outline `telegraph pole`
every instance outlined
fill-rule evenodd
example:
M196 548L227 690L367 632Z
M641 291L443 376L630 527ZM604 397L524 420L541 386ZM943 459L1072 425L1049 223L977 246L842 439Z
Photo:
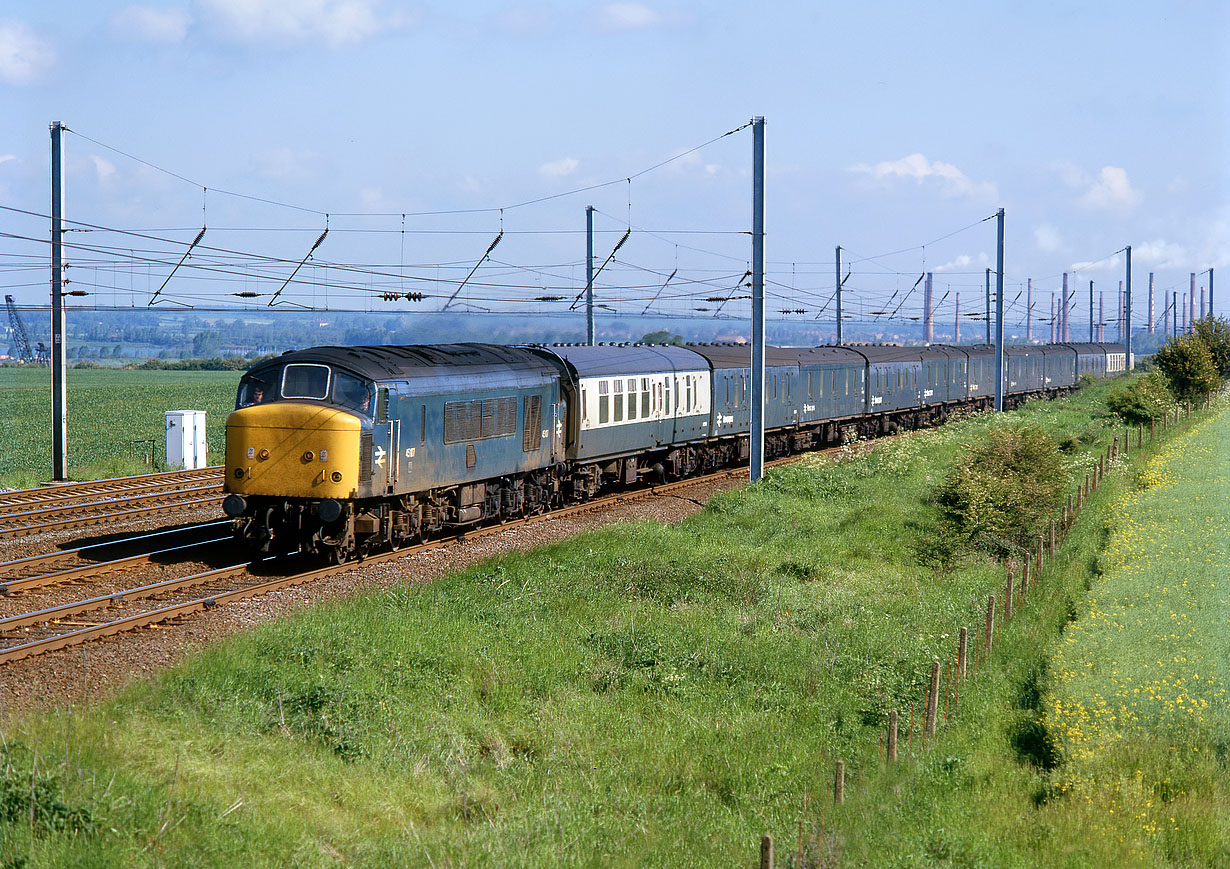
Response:
M1214 270L1212 266L1209 270L1209 314L1211 318L1213 315L1213 274Z
M1003 309L1004 295L1003 286L1004 264L1004 209L1000 208L997 213L997 271L996 288L997 292L996 307L996 355L995 374L996 380L994 409L998 412L1003 410L1004 365L1004 346Z
M985 344L991 344L991 304L990 281L991 270L987 267L985 278L985 287L986 303L985 308L986 330L986 335Z
M750 440L749 472L750 482L756 482L764 476L764 421L765 339L763 269L764 201L764 117L757 116L752 119L753 139L752 280L752 349L751 398L752 406Z
M836 284L836 344L840 346L843 342L842 305L841 253L842 248L839 244L836 248L836 264L835 268Z
M593 265L593 206L586 206L587 240L587 271L586 294L586 343L590 346L595 345L595 332L593 298L593 282L594 278Z
M62 155L62 133L65 128L60 121L53 121L50 126L51 144L51 275L52 315L52 450L53 482L64 482L68 480L66 375L67 363L65 336L66 319L63 302L63 227L65 194L64 185L64 165Z
M1131 245L1126 245L1126 276L1124 310L1124 325L1127 371L1134 370L1131 329L1132 291L1132 250Z

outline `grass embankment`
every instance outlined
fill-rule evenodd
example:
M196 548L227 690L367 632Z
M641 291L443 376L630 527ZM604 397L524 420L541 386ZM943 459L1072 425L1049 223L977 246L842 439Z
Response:
M221 463L226 415L233 409L239 372L189 371L152 371L117 369L73 369L67 372L68 396L68 450L69 474L72 479L93 479L154 471L147 463L152 443L157 469L165 469L165 410L206 410L207 436L212 463ZM49 368L0 368L0 485L16 488L30 487L50 479L52 471L51 373Z
M1081 818L1093 834L1120 842L1124 857L1165 858L1166 862L1230 865L1230 786L1226 763L1230 742L1230 494L1230 413L1224 410L1176 439L1136 471L1132 486L1116 496L1109 544L1099 562L1100 576L1052 662L1052 690L1045 702L1046 720L1067 760L1053 782L1070 814Z
M802 849L805 863L1051 865L1058 854L1091 866L1123 851L1066 810L1042 718L1047 666L1063 625L1078 611L1105 534L1095 515L1122 483L1102 487L1029 606L999 635L995 653L962 688L960 707L926 749L906 733L906 710L919 707L932 658L952 659L958 630L981 622L987 596L1002 591L1002 569L974 556L941 573L919 564L935 516L929 497L948 464L987 429L1022 417L1071 438L1065 462L1075 485L1113 433L1102 413L1105 383L1062 403L1034 403L1011 415L983 416L878 445L870 455L841 463L817 460L772 472L763 484L719 497L702 513L674 527L639 525L605 529L529 554L509 555L427 587L411 586L316 609L208 650L151 683L88 710L30 716L5 728L8 761L0 803L0 855L43 865L125 862L140 865L754 865L762 832L775 834L780 864ZM886 712L903 710L902 761L888 768L880 758ZM847 803L834 807L830 794L834 761L847 763Z

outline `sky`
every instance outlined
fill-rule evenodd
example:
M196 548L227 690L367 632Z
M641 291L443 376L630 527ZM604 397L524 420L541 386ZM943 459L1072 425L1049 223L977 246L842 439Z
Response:
M50 122L63 122L69 250L70 306L301 310L311 308L487 314L585 322L573 303L586 284L586 206L592 206L599 317L631 314L747 318L752 219L753 117L764 117L766 306L769 320L833 321L836 247L842 246L845 312L900 320L920 314L922 273L934 273L937 330L982 306L986 269L996 267L996 211L1005 212L1005 297L1010 322L1024 323L1026 282L1033 281L1035 330L1046 331L1051 296L1069 272L1074 331L1088 327L1088 283L1105 292L1109 319L1132 246L1133 324L1144 328L1150 271L1159 298L1208 284L1208 269L1224 270L1219 298L1230 291L1230 7L1221 0L1095 3L737 2L688 0L629 2L399 2L395 0L184 0L133 4L90 0L4 0L0 15L0 284L23 305L48 303Z

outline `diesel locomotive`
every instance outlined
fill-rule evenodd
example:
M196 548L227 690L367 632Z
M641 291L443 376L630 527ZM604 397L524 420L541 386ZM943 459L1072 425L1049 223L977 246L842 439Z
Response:
M235 410L226 420L225 509L239 538L257 554L307 550L340 562L378 547L388 548L591 498L604 488L705 472L746 460L749 451L751 354L747 344L508 346L470 343L441 345L322 347L290 352L252 367L240 381ZM956 407L988 407L994 396L994 348L987 346L926 346L845 345L804 348L765 348L765 458L838 442L849 433L867 436L942 422ZM1072 390L1082 375L1109 377L1125 370L1125 347L1117 344L1053 344L1005 348L1004 405Z

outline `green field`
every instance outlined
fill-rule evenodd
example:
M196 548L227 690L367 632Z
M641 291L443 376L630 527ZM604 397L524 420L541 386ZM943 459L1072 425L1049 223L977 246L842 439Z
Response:
M206 410L207 436L212 464L221 463L226 415L234 408L234 396L240 373L215 371L152 371L117 369L69 369L67 380L69 476L73 479L89 479L165 469L165 410ZM0 376L0 485L15 488L30 486L49 480L52 472L50 369L3 367Z
M764 483L717 497L703 512L674 526L628 525L597 531L526 554L509 554L425 587L413 584L324 606L213 647L153 681L96 706L24 717L3 729L7 761L0 791L0 859L27 866L755 865L762 833L775 835L779 865L990 866L1218 865L1225 857L1225 753L1217 755L1213 730L1191 736L1199 748L1155 794L1176 822L1152 831L1126 812L1092 814L1071 784L1101 774L1046 728L1047 715L1104 688L1057 680L1077 632L1106 593L1095 585L1100 564L1113 582L1116 547L1102 552L1134 486L1149 480L1149 448L1116 463L1022 613L1004 628L989 659L982 656L934 741L923 746L916 721L932 659L952 660L958 629L980 624L987 596L1003 589L1004 571L985 556L967 555L945 570L925 566L934 488L947 466L992 428L1032 420L1069 444L1063 459L1074 488L1117 431L1103 404L1111 384L1098 384L1063 402L1030 404L1012 414L984 415L877 445L869 455L810 461L771 472ZM886 715L902 711L901 761L889 767L881 758ZM847 802L834 806L831 780L837 759L846 763ZM1224 632L1224 606L1205 598L1207 624ZM1189 818L1204 824L1199 834L1177 838ZM1177 446L1194 420L1167 433ZM1226 463L1225 438L1209 440Z

